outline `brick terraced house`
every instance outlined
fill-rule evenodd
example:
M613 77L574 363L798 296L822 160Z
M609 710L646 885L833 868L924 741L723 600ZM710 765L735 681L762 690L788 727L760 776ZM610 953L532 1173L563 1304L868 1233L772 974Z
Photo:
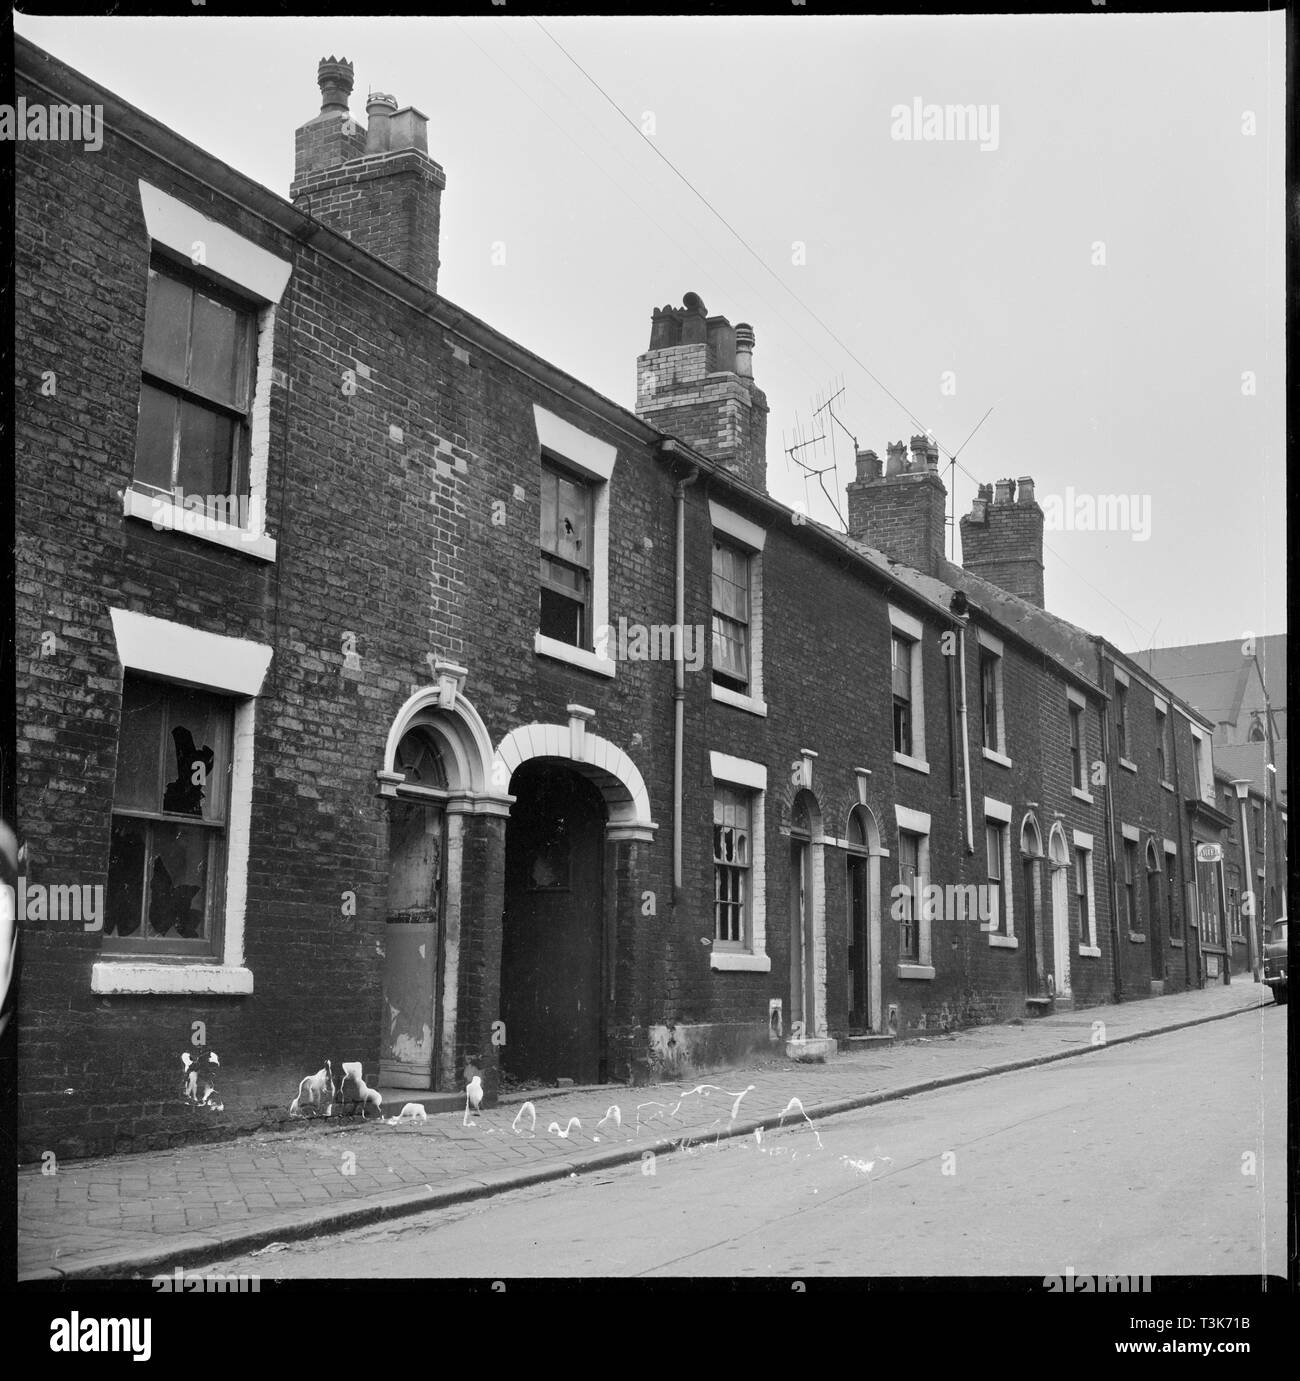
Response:
M846 536L804 518L766 494L766 399L754 381L755 331L686 299L655 311L629 412L438 295L438 227L446 175L428 154L426 116L376 93L354 120L348 62L320 62L321 111L298 130L291 199L280 199L24 40L16 40L17 94L32 103L103 105L104 145L17 143L18 552L21 1154L102 1152L231 1133L283 1117L299 1079L329 1059L360 1059L372 1084L410 1092L459 1089L472 1062L494 1098L502 1080L645 1083L741 1062L756 1051L811 1055L842 1045L1175 991L1206 980L1204 916L1223 916L1222 874L1194 858L1229 822L1213 801L1212 725L1116 649L1044 610L1041 513L1029 478L985 488L962 523L965 568L944 559L944 488L927 438L858 454ZM182 1051L217 1051L221 1108L182 1098Z

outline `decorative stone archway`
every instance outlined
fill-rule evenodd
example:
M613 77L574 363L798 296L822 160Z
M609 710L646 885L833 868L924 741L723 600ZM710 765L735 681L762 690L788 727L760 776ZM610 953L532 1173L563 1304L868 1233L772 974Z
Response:
M806 786L796 791L790 805L791 969L791 1020L793 1032L797 1021L803 1024L802 1041L826 1038L826 994L827 972L825 896L825 838L822 809L816 795Z
M495 789L504 791L517 767L533 758L557 758L593 782L605 801L607 812L606 840L612 842L628 840L653 841L658 826L651 818L648 792L640 772L628 756L615 745L587 730L587 722L595 712L577 705L569 705L569 725L535 723L512 730L503 738L491 760L491 781Z
M463 693L466 669L443 661L434 666L438 682L417 689L398 710L387 734L382 767L376 770L379 794L403 809L422 806L443 817L438 955L428 955L417 948L418 962L436 965L434 1000L438 1016L437 1086L459 1087L458 1051L478 1047L480 1012L462 1013L460 959L464 935L491 922L491 904L484 914L468 915L465 909L465 857L471 847L499 879L505 823L513 798L493 783L491 738L476 709ZM427 739L440 763L445 785L430 786L406 779L397 751L409 734ZM397 1012L387 999L381 1017L385 1041L391 1040L394 1025L400 1021L421 1030L421 1017ZM394 927L384 955L387 965L391 947L398 965L417 962L397 954L405 934Z
M1051 879L1051 901L1053 944L1053 974L1054 996L1061 1002L1071 997L1071 927L1069 911L1070 852L1062 824L1058 821L1053 824L1048 841L1048 857Z
M846 929L852 941L855 932L854 915L856 907L860 931L857 937L858 945L865 945L865 955L858 955L855 949L850 965L852 982L858 983L860 978L855 966L865 966L865 1006L869 1018L867 1029L873 1033L883 1033L881 935L881 858L889 855L883 847L877 818L870 806L862 802L851 807L847 818L844 844L848 874L846 893Z
M1041 886L1044 854L1041 831L1035 816L1031 810L1023 816L1020 834L1024 902L1025 966L1026 998L1031 1001L1041 999L1046 1003L1046 969L1043 951Z
M635 1019L634 991L649 937L640 916L653 913L654 890L646 891L647 849L657 830L642 774L623 750L588 729L594 711L573 703L567 725L534 723L511 730L499 743L492 759L490 778L496 790L512 787L517 798L505 831L504 883L496 993L509 1036L502 1058L507 1068L546 1077L580 1076L579 1083L627 1076L635 1045L627 1034ZM573 1013L571 1022L556 1021L556 1002Z

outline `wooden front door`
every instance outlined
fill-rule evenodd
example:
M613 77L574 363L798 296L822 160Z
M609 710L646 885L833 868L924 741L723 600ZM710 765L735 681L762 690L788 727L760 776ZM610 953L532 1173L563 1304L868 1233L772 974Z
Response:
M580 1083L596 1083L601 1077L602 1018L601 999L604 899L603 877L604 803L594 785L562 765L525 763L514 776L509 790L516 796L507 830L505 896L501 966L501 1017L506 1027L501 1057L502 1069L518 1079L552 1081L564 1076Z
M444 812L435 804L397 799L390 806L389 878L384 953L380 1084L423 1090L436 1088L435 1054L437 1037L436 1003L441 927L443 857L445 845Z

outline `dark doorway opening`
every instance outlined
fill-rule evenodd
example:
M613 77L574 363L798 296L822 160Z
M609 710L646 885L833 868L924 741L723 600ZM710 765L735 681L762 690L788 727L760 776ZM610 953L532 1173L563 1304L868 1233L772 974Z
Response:
M556 761L533 760L518 768L509 787L515 798L506 835L505 890L501 968L501 1017L506 1025L506 1042L501 1051L502 1070L518 1080L552 1082L564 1076L580 1084L602 1080L603 1022L601 998L604 915L603 854L606 813L603 799L591 781Z

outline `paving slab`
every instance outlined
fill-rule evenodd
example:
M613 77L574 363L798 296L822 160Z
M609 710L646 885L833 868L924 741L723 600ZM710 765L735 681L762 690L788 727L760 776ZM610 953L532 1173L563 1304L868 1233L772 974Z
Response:
M838 1053L823 1063L779 1063L703 1075L677 1085L573 1087L511 1094L465 1123L463 1110L433 1114L420 1123L307 1121L284 1132L256 1134L240 1141L61 1163L52 1177L35 1165L19 1169L19 1280L125 1278L214 1261L281 1241L301 1239L636 1161L648 1150L664 1155L691 1143L775 1129L802 1114L814 1119L1057 1060L1093 1055L1111 1046L1258 1009L1272 999L1267 989L1247 979L1205 990L1029 1019L1025 1024L975 1028Z

